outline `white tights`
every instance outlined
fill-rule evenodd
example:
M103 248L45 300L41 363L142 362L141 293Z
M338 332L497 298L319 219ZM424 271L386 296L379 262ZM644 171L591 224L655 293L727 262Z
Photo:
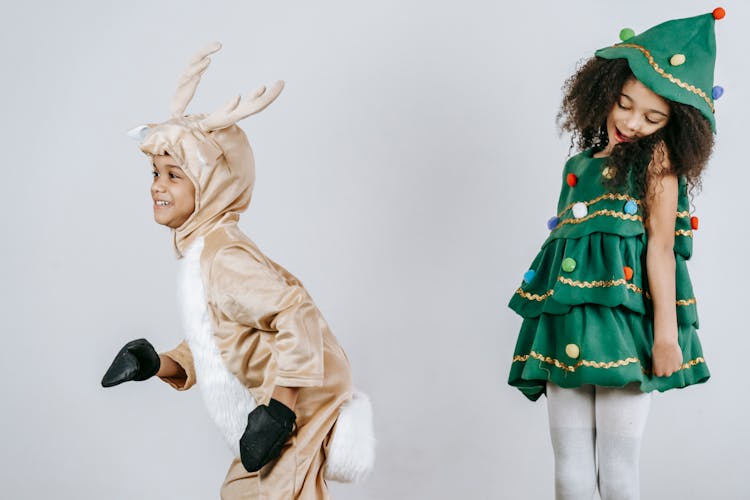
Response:
M549 424L555 460L555 487L557 500L577 500L593 498L597 485L602 500L637 500L639 496L639 459L641 438L646 422L650 404L650 394L642 393L635 384L620 389L588 385L568 390L548 382L546 392L548 403Z

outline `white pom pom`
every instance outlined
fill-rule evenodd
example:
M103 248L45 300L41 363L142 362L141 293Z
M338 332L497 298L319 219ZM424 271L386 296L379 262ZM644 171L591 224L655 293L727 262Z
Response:
M582 202L578 202L573 205L572 210L573 216L578 219L585 217L588 213L588 208L586 204Z

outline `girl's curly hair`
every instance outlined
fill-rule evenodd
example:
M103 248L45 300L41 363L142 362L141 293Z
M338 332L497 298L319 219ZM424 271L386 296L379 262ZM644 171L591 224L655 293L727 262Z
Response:
M653 134L631 142L615 144L607 164L616 167L616 176L608 182L614 187L624 187L630 180L638 197L643 199L645 209L648 204L648 167L655 154L663 153L664 146L671 162L671 172L686 179L691 193L701 185L701 175L712 152L714 137L708 120L695 107L665 99L670 107L670 117L665 127ZM626 59L606 59L595 56L582 64L563 86L564 97L556 120L561 131L572 132L571 148L602 150L608 145L608 137L606 125L607 116L620 97L621 90L625 82L634 77Z

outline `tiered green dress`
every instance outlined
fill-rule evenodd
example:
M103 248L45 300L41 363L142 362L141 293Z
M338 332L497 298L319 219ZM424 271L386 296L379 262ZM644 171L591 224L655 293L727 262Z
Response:
M678 340L683 356L682 367L670 377L655 377L651 370L651 353L653 342L653 316L647 280L646 265L647 236L643 222L641 202L630 193L628 188L614 190L605 186L605 179L613 177L614 167L607 166L607 158L594 158L590 149L570 158L565 166L557 215L547 222L551 232L508 305L523 318L509 377L509 384L516 387L533 402L545 392L547 380L566 388L590 384L615 387L637 382L643 392L662 391L704 382L710 377L696 331L698 324L696 303L686 264L692 253L693 227L697 226L696 219L690 217L689 201L685 179L680 179L678 209L675 231L676 284Z

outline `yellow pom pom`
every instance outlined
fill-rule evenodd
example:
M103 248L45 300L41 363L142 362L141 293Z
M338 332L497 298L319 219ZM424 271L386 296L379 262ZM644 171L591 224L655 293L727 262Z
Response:
M678 66L684 64L686 61L686 56L683 54L674 54L670 59L670 64L673 66Z
M580 355L580 348L575 344L567 344L565 348L566 355L574 359L578 358Z

